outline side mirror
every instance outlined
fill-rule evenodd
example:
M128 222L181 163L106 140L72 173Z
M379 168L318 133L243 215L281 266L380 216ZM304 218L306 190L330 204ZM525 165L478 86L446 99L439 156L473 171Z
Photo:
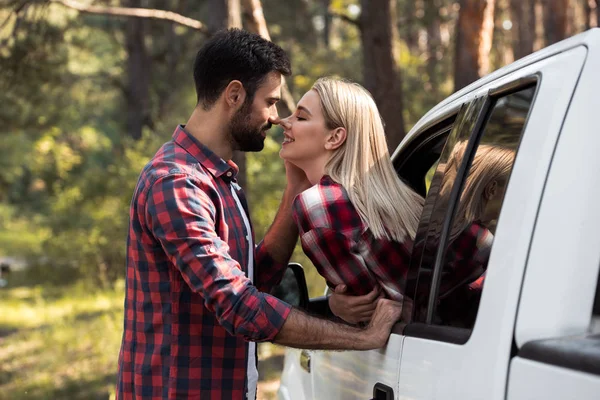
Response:
M303 267L297 263L290 263L288 266L280 283L271 290L271 295L276 297L295 307L299 308L306 309L309 301L308 291Z

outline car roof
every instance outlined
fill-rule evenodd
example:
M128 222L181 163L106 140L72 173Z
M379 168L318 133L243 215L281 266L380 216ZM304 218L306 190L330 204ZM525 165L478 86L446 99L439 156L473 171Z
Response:
M413 127L394 151L392 158L396 156L403 147L424 132L424 128L430 126L432 121L436 122L456 112L460 106L471 99L482 87L495 81L526 66L565 51L582 44L587 45L593 40L600 41L600 28L593 28L587 31L564 40L540 50L499 69L481 78L462 89L451 95L428 111Z

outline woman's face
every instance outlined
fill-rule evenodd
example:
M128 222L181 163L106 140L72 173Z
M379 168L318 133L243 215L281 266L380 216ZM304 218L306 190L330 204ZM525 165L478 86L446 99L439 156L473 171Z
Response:
M316 162L322 161L326 161L330 155L330 151L326 149L325 144L330 131L326 128L325 119L322 110L319 96L315 90L309 90L298 103L296 111L289 117L283 120L281 125L284 129L284 134L285 138L280 151L280 157L290 162L303 169Z

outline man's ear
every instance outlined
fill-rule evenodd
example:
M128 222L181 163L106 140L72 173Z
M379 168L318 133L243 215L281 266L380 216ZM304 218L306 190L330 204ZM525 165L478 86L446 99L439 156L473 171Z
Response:
M347 136L346 129L342 127L338 127L330 131L325 143L325 148L328 150L335 150L342 146L346 140Z
M244 103L246 96L246 92L244 87L242 83L238 80L232 80L227 86L224 91L224 98L229 107L236 109L240 107Z

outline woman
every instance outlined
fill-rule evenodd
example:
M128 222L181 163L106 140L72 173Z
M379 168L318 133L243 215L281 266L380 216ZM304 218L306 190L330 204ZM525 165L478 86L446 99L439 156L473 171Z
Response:
M280 154L282 158L303 170L314 186L300 194L294 201L294 219L298 225L303 249L331 288L345 284L345 293L358 296L375 293L379 286L386 297L402 302L412 246L424 200L399 179L390 160L382 119L370 94L358 84L330 78L321 78L301 99L294 114L281 122L285 137ZM366 307L352 310L353 315L339 315L332 303L334 313L349 322L367 321L373 312Z

